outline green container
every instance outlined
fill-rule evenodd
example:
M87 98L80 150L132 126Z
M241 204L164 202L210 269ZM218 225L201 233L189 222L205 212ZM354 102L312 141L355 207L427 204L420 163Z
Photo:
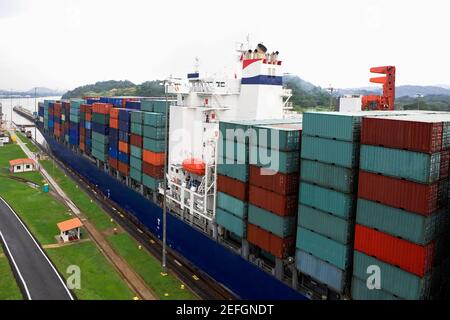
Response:
M400 300L400 298L395 296L394 295L383 290L372 290L368 289L366 281L363 281L355 277L352 278L351 295L353 300L365 300L363 301L370 300Z
M165 140L157 140L146 138L144 137L143 141L143 145L144 149L154 152L158 153L165 152Z
M105 145L94 140L92 142L92 149L96 149L99 152L106 154L108 154L108 145Z
M229 140L219 140L218 153L218 157L224 159L232 159L236 160L236 163L241 164L249 164L249 145L244 143L228 141Z
M158 127L154 127L145 125L143 127L143 135L144 137L153 139L158 140L164 140L166 136L166 133L165 128Z
M154 191L157 191L160 183L163 181L161 180L159 180L145 174L145 173L143 174L142 175L142 182L145 186Z
M142 172L138 170L134 169L136 168L131 167L130 170L130 177L134 180L140 183L142 183Z
M131 125L131 133L141 136L143 135L143 125L135 123L132 122Z
M86 101L82 99L78 99L75 98L71 99L70 100L70 110L77 109L79 110L81 106L81 104L85 104L86 102Z
M153 103L153 101L151 100L141 100L141 110L143 111L150 112L154 112Z
M303 135L302 138L302 149L301 153L303 159L313 160L325 163L338 165L349 168L353 168L358 167L359 157L359 144L350 142L315 137Z
M170 108L170 102L168 102L164 100L156 100L154 101L153 102L153 112L166 114L168 107Z
M443 149L450 149L450 121L445 121L443 124Z
M94 142L99 142L99 143L104 145L108 144L109 140L109 136L100 134L100 133L93 131L92 132L92 142L94 145Z
M342 270L344 270L350 265L350 256L354 245L346 245L330 239L306 229L298 226L297 233L297 248L311 254L316 257L337 267Z
M145 112L144 115L144 125L156 127L165 127L165 115L159 113L149 112Z
M70 118L70 122L77 123L81 122L80 121L80 117L76 115L72 115L71 113Z
M301 181L299 195L300 203L308 206L337 216L346 219L351 219L354 215L354 209L356 200L354 195L339 192L314 185Z
M268 149L264 147L257 147L252 145L250 148L250 163L259 167L268 169L286 174L294 173L299 172L300 168L300 155L299 151L289 151L291 152Z
M322 112L308 112L303 114L303 134L315 137L320 137L345 141L360 141L361 122L362 116L369 113L358 112L358 114L354 113L323 112Z
M92 122L99 123L97 124L109 125L109 115L94 113L92 113Z
M282 217L274 214L265 210L249 204L248 215L248 221L252 224L260 227L265 230L270 232L281 238L285 238L294 235L296 229L295 222L295 217Z
M224 228L242 238L246 237L246 222L238 217L237 217L223 209L219 208L217 208L216 213L216 223Z
M436 182L440 179L440 165L441 153L428 154L397 149L386 148L368 145L362 145L360 156L360 169L367 171L404 179L416 182L428 184Z
M217 170L218 174L236 179L245 183L249 181L249 165L247 164L227 164L228 160L230 162L234 162L234 160L230 160L224 159L226 160L220 159L224 163L219 163L217 166Z
M130 152L132 156L138 158L138 159L142 159L142 149L133 145L131 145L130 148Z
M140 111L131 111L131 123L142 124L143 122L143 117L144 113Z
M106 162L107 160L107 156L104 152L97 150L93 147L91 153L93 157L97 159L103 161L101 162Z
M420 300L428 297L431 287L431 278L430 274L425 275L425 277L421 278L413 274L391 265L385 263L362 253L354 251L353 276L366 282L366 279L370 276L367 272L370 266L377 266L380 268L381 276L381 289L392 294L404 299L413 300Z
M224 193L218 191L217 196L217 207L227 211L238 217L242 219L246 219L247 217L248 209L248 205L247 203L240 200Z
M401 238L415 243L421 245L425 245L447 230L450 224L450 216L446 208L442 209L427 217L367 200L359 198L357 205L357 212L356 219L357 223Z
M347 168L304 159L301 159L301 180L312 183L338 191L346 193L354 193L357 188L357 178L358 170Z
M252 144L271 149L275 149L285 151L294 151L300 149L301 127L302 129L301 123L297 124L280 124L264 126L255 127L256 140L253 136L250 142Z
M142 171L142 160L133 156L131 156L130 159L130 165L133 169L134 168L139 171Z
M68 144L69 140L69 135L65 135L64 138L64 139Z
M298 226L315 232L343 244L349 244L352 240L352 235L354 224L351 220L346 220L324 212L300 204L298 214Z

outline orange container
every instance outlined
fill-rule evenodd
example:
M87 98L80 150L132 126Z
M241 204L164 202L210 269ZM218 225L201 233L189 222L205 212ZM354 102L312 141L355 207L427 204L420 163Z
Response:
M123 173L123 174L128 176L129 174L130 169L128 165L123 163L119 161L118 162L118 168L119 172Z
M91 121L92 119L92 113L86 113L86 121Z
M110 128L118 129L119 127L119 120L117 119L110 118L109 123Z
M94 113L103 114L109 114L112 108L112 105L107 103L94 103L92 106L93 111Z
M433 264L435 248L435 241L423 246L421 246L375 230L361 225L356 225L355 234L355 242L354 249L392 265L396 266L406 271L422 277L430 270Z
M143 160L146 162L155 166L159 166L164 165L164 163L165 153L158 153L152 152L148 150L143 150Z
M112 108L110 112L110 118L118 119L119 115L119 109L117 108Z
M248 198L248 184L238 180L225 176L221 175L217 175L217 190L237 198L242 201L247 202Z
M119 141L119 151L124 153L129 154L130 152L130 145L128 143L121 141Z
M109 165L113 168L117 170L118 168L118 160L111 158L109 158L108 161Z
M294 238L290 237L282 239L274 235L269 232L249 223L247 226L247 240L254 245L271 254L278 258L283 259L294 254Z
M249 202L254 205L261 208L283 217L296 215L298 208L298 198L296 194L287 196L280 194L251 185L250 184L249 191Z
M79 146L80 150L85 151L85 144L82 142L80 142Z

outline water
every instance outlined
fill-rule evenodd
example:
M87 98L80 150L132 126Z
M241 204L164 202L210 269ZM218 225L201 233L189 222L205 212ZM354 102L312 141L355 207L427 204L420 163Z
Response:
M37 113L37 103L46 100L58 100L62 97L56 96L58 97L40 97L36 99L36 104L34 97L26 98L0 98L0 103L2 104L3 116L3 120L10 121L12 114L12 121L18 125L24 125L31 124L31 122L18 114L11 109L16 106L21 106L31 111L32 113L36 111ZM37 139L38 143L42 143L44 139L37 129L36 131ZM34 127L27 127L26 130L31 132L34 139L35 132Z

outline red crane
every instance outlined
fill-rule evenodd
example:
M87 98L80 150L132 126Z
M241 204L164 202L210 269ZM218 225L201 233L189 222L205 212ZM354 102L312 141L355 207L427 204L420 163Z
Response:
M395 82L396 66L384 66L382 67L375 67L370 69L370 73L384 74L384 77L375 77L370 79L370 83L377 83L383 85L383 96L374 95L362 96L362 110L394 110L395 98Z

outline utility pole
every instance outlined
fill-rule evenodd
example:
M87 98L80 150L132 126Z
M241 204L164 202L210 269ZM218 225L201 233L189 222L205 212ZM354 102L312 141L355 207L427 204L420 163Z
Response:
M335 90L337 89L333 88L331 84L330 84L328 88L325 89L330 93L330 104L329 106L331 110L335 109L333 107L333 92L337 91Z
M35 117L38 117L37 108L37 89L35 86L34 91L35 108ZM36 125L37 127L37 121L35 121L34 126L34 138L35 144L37 141L37 130Z
M420 110L420 100L423 96L423 95L418 93L417 95L416 93L417 101L417 110Z
M167 242L167 173L168 151L168 124L169 108L167 88L167 80L164 80L165 101L166 105L165 116L165 144L164 167L164 175L163 186L164 190L163 197L163 235L162 258L162 272L167 274L167 263L166 265L167 259L167 248L166 250Z

